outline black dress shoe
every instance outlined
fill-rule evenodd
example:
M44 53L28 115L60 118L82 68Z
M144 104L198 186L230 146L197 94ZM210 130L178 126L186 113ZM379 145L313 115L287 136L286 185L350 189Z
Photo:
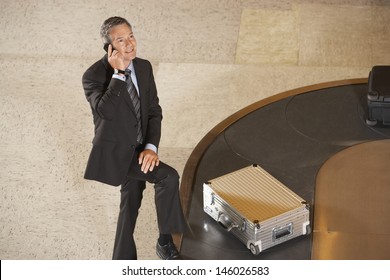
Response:
M163 260L168 260L181 259L178 251L173 243L174 242L169 242L169 243L163 246L162 246L157 242L156 248L156 252L159 257Z

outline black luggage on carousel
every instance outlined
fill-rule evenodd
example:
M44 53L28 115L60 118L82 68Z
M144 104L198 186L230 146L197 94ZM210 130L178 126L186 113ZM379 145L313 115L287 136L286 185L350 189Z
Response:
M367 96L368 110L368 117L366 121L367 125L373 126L379 123L386 125L390 125L390 66L374 66L370 72L368 82L368 92Z

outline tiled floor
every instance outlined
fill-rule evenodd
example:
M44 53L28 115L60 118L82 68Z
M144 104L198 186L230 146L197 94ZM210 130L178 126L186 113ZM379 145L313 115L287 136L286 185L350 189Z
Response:
M120 1L15 1L5 0L0 3L1 18L0 69L1 100L0 105L0 259L111 259L119 199L118 189L83 180L82 176L89 150L93 132L92 118L81 85L81 76L87 67L103 55L99 34L100 25L108 16L119 15L128 18L133 25L138 42L139 56L150 59L154 66L156 82L164 112L163 132L160 150L160 157L182 172L187 159L194 147L211 128L236 111L254 102L286 90L322 82L352 78L367 77L371 67L376 64L390 64L390 1L368 0L351 1L321 0L291 0L279 1L227 0L175 1L167 0L127 1L125 8ZM145 193L136 234L140 259L157 259L154 248L157 231L153 202L153 188L149 187Z

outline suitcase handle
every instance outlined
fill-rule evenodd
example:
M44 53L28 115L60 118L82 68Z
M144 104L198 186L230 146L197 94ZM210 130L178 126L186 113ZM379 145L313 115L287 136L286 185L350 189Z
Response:
M239 226L232 222L230 220L228 216L222 213L221 212L218 218L218 223L229 232L230 231L234 228L238 228Z
M292 223L286 224L288 225L273 228L272 233L272 240L275 241L285 236L287 236L293 234L293 227Z

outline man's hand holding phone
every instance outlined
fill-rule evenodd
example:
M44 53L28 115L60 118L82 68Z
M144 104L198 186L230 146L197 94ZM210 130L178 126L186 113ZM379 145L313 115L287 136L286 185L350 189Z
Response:
M117 50L114 49L112 45L113 44L106 44L105 43L104 48L107 52L108 57L108 61L112 68L115 69L121 70L125 70L127 66L124 60L124 58L122 54Z

